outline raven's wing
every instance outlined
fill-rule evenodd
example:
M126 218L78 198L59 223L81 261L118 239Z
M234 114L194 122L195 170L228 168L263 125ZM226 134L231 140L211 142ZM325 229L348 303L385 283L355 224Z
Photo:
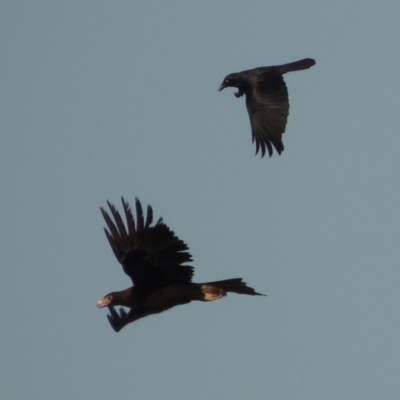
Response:
M146 221L140 201L136 198L136 223L128 203L122 197L122 202L126 220L126 226L119 213L111 203L107 202L113 221L108 213L101 207L101 211L108 228L104 230L111 247L116 257L123 267L125 273L131 278L133 283L137 288L162 285L177 282L191 282L194 268L183 264L192 260L186 244L175 235L161 219L152 227L153 213L152 208L148 205Z
M246 104L250 120L253 141L256 145L256 155L261 148L261 155L264 156L267 148L270 157L273 153L272 144L280 155L283 150L282 135L285 131L289 109L288 90L281 74L272 68L258 68L257 73L251 83L251 90L246 91Z

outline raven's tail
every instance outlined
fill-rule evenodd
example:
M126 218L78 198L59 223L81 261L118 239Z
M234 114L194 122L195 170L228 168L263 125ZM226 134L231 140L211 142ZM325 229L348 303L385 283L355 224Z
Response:
M290 72L308 69L314 65L316 64L315 60L310 58L306 58L298 61L286 64L280 65L275 66L276 70L277 70L282 74L286 74L284 73Z

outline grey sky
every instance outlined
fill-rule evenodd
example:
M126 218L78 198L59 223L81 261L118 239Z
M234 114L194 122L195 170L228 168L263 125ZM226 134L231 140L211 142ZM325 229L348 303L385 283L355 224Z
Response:
M183 2L179 1L138 3L131 1L3 1L0 6L1 68L0 149L0 220L1 288L0 383L2 398L40 400L132 398L143 400L205 399L354 400L398 399L400 395L400 310L399 126L400 8L398 1L255 1L237 3L226 1ZM188 244L194 257L195 282L240 277L268 298L233 295L211 304L193 303L135 322L116 335L108 324L105 311L95 309L96 300L108 292L128 287L130 282L115 259L102 230L104 223L98 208L109 200L119 207L122 194L132 205L136 196L159 216ZM317 64L309 70L285 75L291 105L282 156L255 158L244 100L234 98L232 89L216 92L226 74L259 66L290 62L307 57L315 58Z

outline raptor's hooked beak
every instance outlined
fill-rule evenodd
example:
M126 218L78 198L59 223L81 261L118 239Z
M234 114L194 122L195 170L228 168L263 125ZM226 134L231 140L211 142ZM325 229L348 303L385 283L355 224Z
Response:
M96 304L98 308L101 308L109 306L109 303L110 305L112 299L110 297L106 296L107 297L100 298L97 302Z

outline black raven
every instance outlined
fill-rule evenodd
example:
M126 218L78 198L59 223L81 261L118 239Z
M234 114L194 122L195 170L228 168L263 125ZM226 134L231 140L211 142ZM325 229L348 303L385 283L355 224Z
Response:
M270 157L273 153L272 144L280 155L284 148L281 138L285 131L289 109L288 91L282 75L289 72L307 69L311 67L315 64L315 60L308 58L292 63L274 66L264 67L257 68L227 75L218 89L220 91L227 87L234 87L238 88L238 92L234 93L237 98L246 95L246 105L250 120L252 135L252 140L256 145L256 155L261 148L261 157L264 157L267 147Z
M101 211L108 228L103 230L116 257L121 264L125 273L131 278L133 286L122 291L110 293L98 300L97 304L98 308L108 307L110 312L108 319L113 329L117 332L129 323L149 315L159 313L178 305L188 303L194 300L205 301L217 300L225 296L229 292L251 295L260 295L239 278L203 283L191 283L194 268L184 264L193 260L188 250L188 246L171 231L161 218L152 227L153 217L152 207L148 206L145 220L140 200L136 199L136 224L128 203L122 197L122 202L126 220L126 226L120 214L113 205L107 202L114 222L102 207ZM113 306L126 306L130 309L127 313L122 307L118 313Z

